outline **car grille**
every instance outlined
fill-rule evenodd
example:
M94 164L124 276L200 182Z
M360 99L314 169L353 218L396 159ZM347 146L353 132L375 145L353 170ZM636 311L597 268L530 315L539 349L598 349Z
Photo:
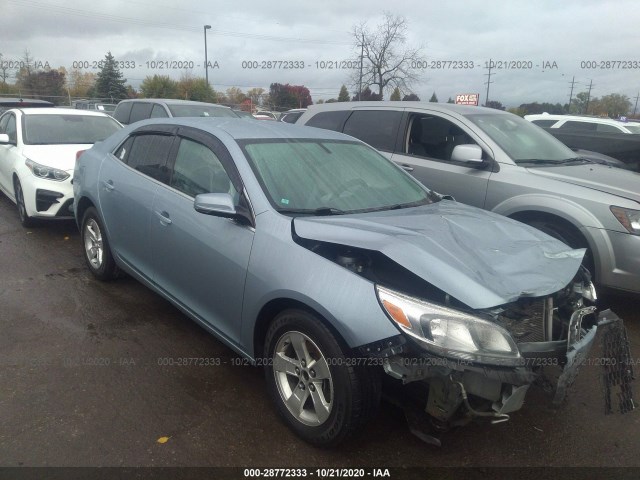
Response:
M534 342L541 342L545 340L544 335L544 317L545 299L535 299L525 302L520 301L510 305L497 315L496 322L508 331L517 343Z

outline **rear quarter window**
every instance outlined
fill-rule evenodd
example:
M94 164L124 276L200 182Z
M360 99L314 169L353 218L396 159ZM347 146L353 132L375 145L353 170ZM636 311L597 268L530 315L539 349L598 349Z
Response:
M309 126L331 130L339 132L342 131L342 126L350 111L345 110L343 111L336 111L320 112L307 121L305 125Z

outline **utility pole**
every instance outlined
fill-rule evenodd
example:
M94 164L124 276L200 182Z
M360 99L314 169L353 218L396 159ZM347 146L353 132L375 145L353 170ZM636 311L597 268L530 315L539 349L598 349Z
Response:
M569 102L569 104L568 102L569 108L567 113L570 113L571 109L572 96L574 88L575 83L579 83L577 82L575 82L575 76L573 76L572 79L571 83L570 81L571 86Z
M589 86L587 99L585 111L585 112L583 113L588 114L588 110L590 99L590 94L593 86L592 81L592 79L591 78Z
M491 77L492 73L491 72L493 64L492 59L490 59L489 62L488 70L488 74L483 74L488 77L486 84L487 86L485 102L486 107L489 101L489 96L490 84L494 82L491 82Z
M208 64L207 43L207 30L212 28L211 27L210 25L204 25L204 37L205 57L205 75L207 87L209 86L208 71Z
M362 93L362 88L363 66L363 60L364 38L364 33L362 33L361 48L360 64L359 85L358 101L362 101L361 97Z
M640 91L635 98L635 103L633 113L634 118L636 114L637 104L638 104L638 100L640 97Z

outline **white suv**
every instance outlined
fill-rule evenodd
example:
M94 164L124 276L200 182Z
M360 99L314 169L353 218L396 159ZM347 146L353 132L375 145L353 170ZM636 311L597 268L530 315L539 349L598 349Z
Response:
M67 109L45 108L35 109L11 109L0 115L0 190L16 204L22 225L29 228L34 222L34 218L72 217L73 192L71 183L77 152L90 148L96 142L100 142L123 127L109 115L102 113Z
M559 129L568 131L616 133L640 134L640 122L629 122L607 118L584 116L558 115L544 113L538 114L525 115L525 119L541 127Z

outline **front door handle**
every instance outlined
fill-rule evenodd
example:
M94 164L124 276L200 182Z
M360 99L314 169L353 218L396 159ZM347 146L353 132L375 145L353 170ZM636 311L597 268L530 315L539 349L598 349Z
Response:
M103 184L106 190L111 191L112 191L116 188L115 187L112 180L107 180L109 181L104 181Z
M165 226L166 226L172 223L172 221L170 218L169 214L165 211L160 212L156 211L155 213L156 215L159 219L161 224Z
M400 164L401 168L408 172L412 172L414 169L414 168L407 164Z

